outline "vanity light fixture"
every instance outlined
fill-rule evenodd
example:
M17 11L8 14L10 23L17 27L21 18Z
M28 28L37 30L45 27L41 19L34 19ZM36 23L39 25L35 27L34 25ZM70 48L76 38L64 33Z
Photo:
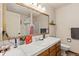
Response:
M32 3L32 5L37 6L39 4L35 3Z
M26 3L28 4L24 3L22 4L27 5L32 5L32 6L37 8L38 9L45 11L46 11L46 10L45 6L43 6L39 3Z
M39 4L37 7L41 9L43 7Z
M38 8L44 10L42 11L46 11L46 8L41 5L42 4L35 3L31 3L32 5Z
M44 7L43 6L42 10L46 11L46 8Z

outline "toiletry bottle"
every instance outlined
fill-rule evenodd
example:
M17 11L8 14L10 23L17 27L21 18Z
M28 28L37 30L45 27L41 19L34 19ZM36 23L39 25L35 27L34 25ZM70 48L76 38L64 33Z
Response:
M32 35L27 35L25 39L26 44L28 44L32 42Z
M17 44L20 45L21 41L21 35L22 34L18 33L18 37Z

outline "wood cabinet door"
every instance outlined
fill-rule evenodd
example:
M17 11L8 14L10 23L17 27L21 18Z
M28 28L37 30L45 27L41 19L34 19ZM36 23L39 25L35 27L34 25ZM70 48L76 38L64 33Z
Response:
M50 48L50 53L54 50L56 49L56 45L55 45L51 47Z
M58 53L57 51L57 56L61 56L61 51L59 51Z
M49 56L50 54L49 53L49 49L46 50L37 56Z
M56 45L57 52L56 50L57 53L57 56L61 56L61 48L60 43L59 41Z
M54 51L50 52L50 56L56 56L56 50L52 50Z

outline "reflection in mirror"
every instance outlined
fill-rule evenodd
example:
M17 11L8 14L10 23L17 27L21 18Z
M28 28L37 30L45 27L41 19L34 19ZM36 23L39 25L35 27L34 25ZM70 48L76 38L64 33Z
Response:
M35 29L34 34L39 35L37 34L42 34L43 32L47 34L48 32L48 16L41 14L37 15L33 17L33 22Z
M48 18L49 20L48 16L42 13L38 12L33 9L29 8L16 4L12 3L14 4L8 4L10 3L6 4L6 16L5 14L6 22L5 20L6 24L6 33L8 34L9 38L12 37L18 37L19 32L22 36L23 36L27 35L31 33L33 35L39 35L43 33L47 34L48 32L49 34L49 27L48 29L49 25L48 27L48 20L49 22Z
M29 33L29 27L31 22L30 21L30 13L28 16L22 15L21 14L20 25L21 29L21 33L24 37L24 35L28 35Z

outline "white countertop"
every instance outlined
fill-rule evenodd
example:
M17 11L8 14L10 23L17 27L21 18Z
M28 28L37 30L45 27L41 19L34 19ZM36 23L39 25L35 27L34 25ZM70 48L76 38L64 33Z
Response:
M59 38L51 37L47 37L46 39L39 41L35 41L29 44L27 44L21 45L16 48L12 48L8 51L6 53L4 56L35 56L41 53L42 52L55 44L61 40Z

